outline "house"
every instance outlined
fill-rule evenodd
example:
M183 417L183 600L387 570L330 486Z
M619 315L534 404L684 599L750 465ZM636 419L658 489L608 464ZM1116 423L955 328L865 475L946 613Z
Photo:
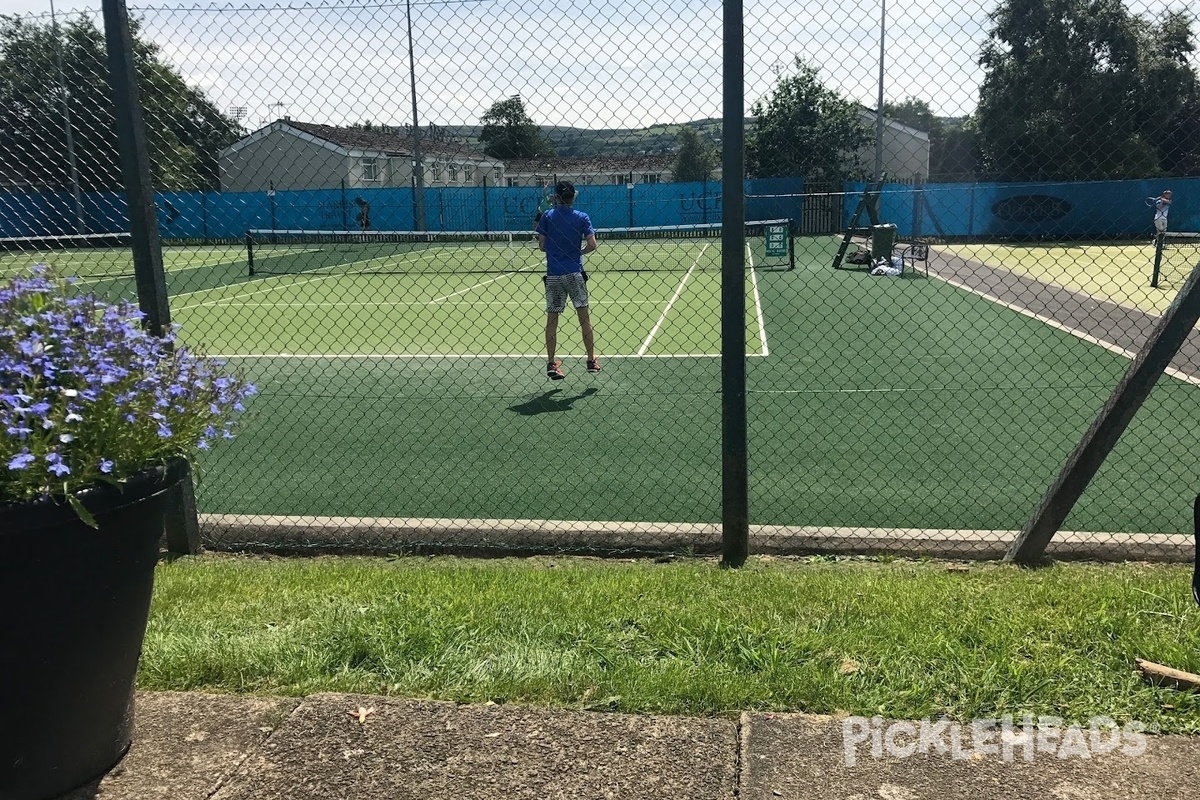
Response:
M219 152L221 191L250 191L324 189L338 188L357 189L408 187L413 185L415 143L407 128L388 126L353 128L298 122L285 117L253 132ZM462 144L439 137L422 137L420 143L425 187L502 185L505 165Z
M286 117L257 130L219 152L221 191L264 191L271 190L405 188L413 186L414 143L409 126L342 127L294 121ZM502 161L440 134L442 128L421 136L424 187L548 187L563 178L579 185L623 185L673 182L673 154L602 157L584 157ZM883 136L883 168L892 183L928 179L930 159L929 134L885 117ZM874 172L875 146L873 141L858 152L855 159L868 175ZM876 123L874 110L860 106L861 121L874 133ZM720 181L720 163L711 179Z
M672 169L674 155L641 155L639 156L579 158L559 158L505 161L504 185L511 187L550 187L559 180L568 180L579 186L590 185L623 185L673 182Z
M882 169L886 174L888 182L910 183L928 180L930 165L930 142L928 133L908 126L885 116L882 140ZM875 135L877 123L875 110L859 106L860 119L871 131L871 143L858 151L856 155L859 164L867 175L873 175L875 164Z

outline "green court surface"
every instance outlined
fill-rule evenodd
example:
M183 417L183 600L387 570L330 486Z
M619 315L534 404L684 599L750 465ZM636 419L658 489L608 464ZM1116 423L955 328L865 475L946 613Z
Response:
M998 244L982 243L937 245L938 249L1005 269L1024 276L1151 313L1159 314L1166 310L1179 291L1200 254L1200 247L1193 243L1168 246L1160 263L1159 286L1151 288L1155 249L1154 243L1148 239L1139 242Z
M718 522L721 516L720 242L683 240L638 249L615 243L586 258L601 374L585 372L578 323L570 308L561 317L558 345L568 379L551 384L545 377L541 256L530 244L502 256L509 268L471 271L471 256L456 252L452 269L409 272L363 269L367 260L336 266L320 263L291 275L250 276L239 248L203 248L168 264L173 320L183 325L181 338L227 360L260 387L239 439L216 448L200 465L199 503L201 512L331 516ZM830 269L837 238L802 238L794 271L751 269L744 283L752 524L1011 530L1020 528L1128 365L1127 359L1078 337L931 277L881 278ZM1200 422L1197 386L1165 376L1066 523L1073 530L1173 532L1189 530ZM131 279L95 283L109 295L134 291ZM751 240L754 264L764 264L761 240Z
M467 359L537 358L541 354L545 317L540 274L531 267L492 276L480 274L350 275L339 273L275 277L176 296L172 303L172 318L184 326L185 336L214 354L233 356L258 355L328 357L378 356L417 359L445 356ZM590 310L595 325L603 326L604 354L610 358L698 355L712 357L720 352L719 328L691 321L719 318L719 272L697 271L605 274L593 271L589 284L596 296ZM582 355L574 314L569 307L563 318L561 355ZM747 346L752 354L764 351L762 332L755 316L747 329ZM755 299L751 282L746 303L753 308Z

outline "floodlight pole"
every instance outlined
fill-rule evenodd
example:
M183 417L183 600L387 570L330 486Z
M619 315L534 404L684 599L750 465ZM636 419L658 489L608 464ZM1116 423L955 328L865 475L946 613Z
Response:
M405 1L408 42L408 53L410 64L410 79L412 103L414 176L414 229L419 230L425 230L423 159L421 150L415 75L415 65L410 0Z
M76 219L77 233L87 233L87 225L83 210L78 167L74 142L69 103L70 93L66 82L63 61L62 45L53 0L51 0L50 5L52 24L52 31L55 42L55 51L57 72L62 98L65 138Z
M883 166L884 97L885 59L886 0L881 0L880 48L879 55L879 74L876 122L875 163L874 176L877 183L882 180Z

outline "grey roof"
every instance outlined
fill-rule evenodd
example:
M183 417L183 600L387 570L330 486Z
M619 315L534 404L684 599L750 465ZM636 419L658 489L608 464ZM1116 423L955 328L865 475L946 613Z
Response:
M414 150L413 136L394 132L390 128L372 129L351 128L285 120L280 123L348 149L402 153L410 156ZM477 159L484 157L482 153L463 144L422 137L420 143L423 154L463 156Z
M654 155L603 157L548 158L538 159L513 159L505 160L506 171L516 173L532 173L595 174L609 172L662 171L671 169L674 159L674 155Z

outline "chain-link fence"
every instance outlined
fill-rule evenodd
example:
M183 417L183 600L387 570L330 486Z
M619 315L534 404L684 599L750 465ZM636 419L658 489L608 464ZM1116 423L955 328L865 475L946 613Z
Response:
M715 549L722 520L722 138L723 10L720 2L615 0L552 6L421 0L409 3L131 7L171 315L184 340L226 360L259 386L243 434L199 462L197 500L207 545L392 549L415 545L578 550ZM1116 1L1101 9L1071 0L965 0L958 4L799 4L745 3L745 330L751 552L878 551L993 557L1006 551L1190 274L1200 251L1200 103L1194 11ZM0 20L0 261L6 274L46 260L106 297L137 296L100 11L76 9ZM1200 448L1200 356L1189 338L1068 517L1052 551L1135 558L1178 554L1186 544ZM593 229L598 249L575 255Z

